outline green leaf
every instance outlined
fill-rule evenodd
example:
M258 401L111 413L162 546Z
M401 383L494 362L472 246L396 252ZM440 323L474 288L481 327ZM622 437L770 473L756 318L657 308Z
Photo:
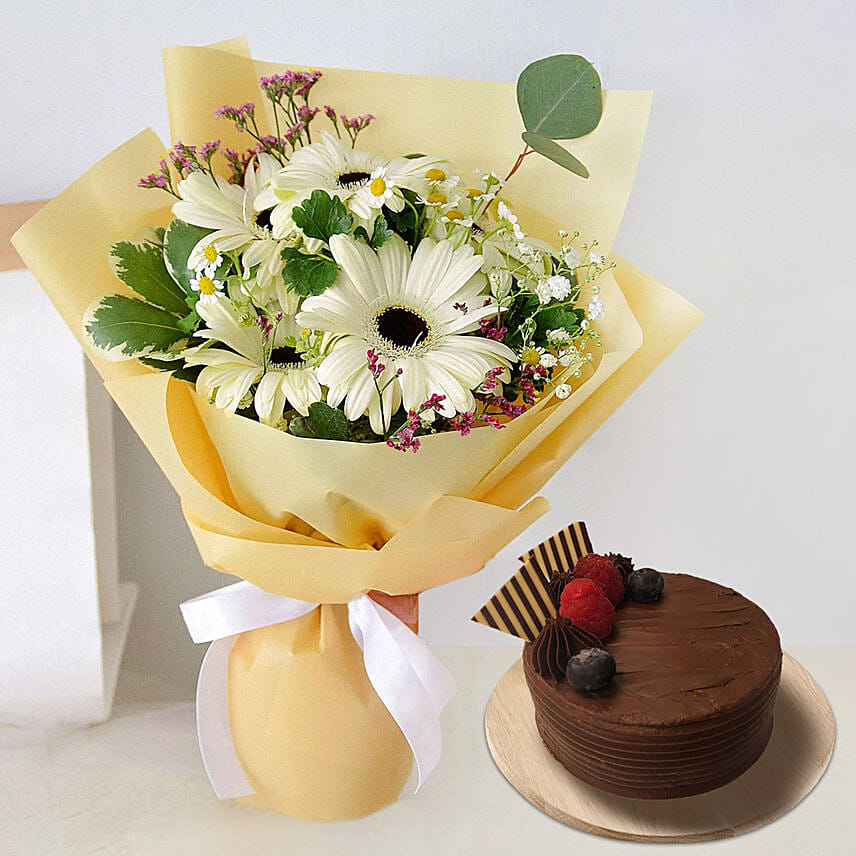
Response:
M411 247L415 247L420 237L417 228L417 216L414 210L423 210L416 194L408 189L401 189L402 196L411 204L405 206L397 213L384 205L384 219L391 226L393 231L405 240Z
M376 248L380 247L393 237L393 232L389 229L385 217L379 214L374 221L373 228L373 233L370 240L371 245Z
M172 372L181 368L184 364L183 359L173 360L163 359L148 357L140 357L139 360L144 365L166 372Z
M374 248L378 248L387 242L391 238L394 233L388 229L386 220L383 215L379 215L374 219L372 236L370 236L363 226L358 226L353 233L355 237L364 241Z
M169 361L142 357L138 359L143 364L162 371L171 373L175 379L195 383L204 366L200 365L196 366L186 366L183 360Z
M535 132L527 131L522 134L523 141L533 150L557 164L583 178L589 178L589 171L580 161L561 146L549 138Z
M186 310L183 291L172 278L165 267L163 249L152 243L142 243L120 242L113 245L110 252L111 265L118 278L147 301L174 314L184 314Z
M338 197L329 195L322 190L314 190L310 197L292 211L292 218L294 222L304 233L307 237L319 239L328 242L330 237L335 234L347 234L353 224L353 218Z
M200 325L202 320L194 307L190 313L178 320L177 325L182 331L189 335L195 332Z
M193 248L205 235L210 234L212 230L191 225L176 219L171 222L164 235L164 259L167 270L172 277L187 294L192 293L190 281L196 273L188 267L188 259Z
M321 401L310 404L308 416L295 418L289 427L292 434L302 437L311 437L319 439L340 440L348 440L350 436L349 424L345 414Z
M423 153L410 153L404 155L404 158L409 159L416 159L421 158L427 156Z
M306 254L293 247L283 249L281 255L285 262L282 274L282 278L288 289L302 296L319 295L335 282L338 274L338 267L335 261L327 256L316 254Z
M108 351L118 348L123 356L132 357L166 351L187 336L179 327L179 319L167 311L138 299L120 295L110 295L100 300L87 313L84 326L90 341L95 347Z
M535 61L524 69L517 82L517 100L526 130L538 133L551 139L570 139L580 137L591 132L599 123L602 113L602 95L599 75L590 62L581 56L562 54Z
M538 311L534 316L537 333L540 337L546 336L546 331L562 328L566 329L572 336L578 331L580 322L586 313L581 309L575 309L568 305L557 305L547 307Z

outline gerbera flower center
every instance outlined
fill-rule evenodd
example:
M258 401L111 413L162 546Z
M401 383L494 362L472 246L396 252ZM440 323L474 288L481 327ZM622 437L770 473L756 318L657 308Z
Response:
M389 343L395 347L409 350L422 341L426 339L430 331L430 327L425 318L411 309L400 306L391 306L383 310L376 318L376 323L378 334Z
M270 356L269 368L273 370L286 370L294 368L301 367L303 363L302 358L295 348L288 346L280 346L272 349Z
M343 172L337 178L337 184L341 187L348 190L353 190L358 189L363 186L371 177L370 173L362 171L354 171L350 172Z
M272 209L266 209L261 211L256 212L255 218L255 222L258 227L269 230L271 227L271 219Z

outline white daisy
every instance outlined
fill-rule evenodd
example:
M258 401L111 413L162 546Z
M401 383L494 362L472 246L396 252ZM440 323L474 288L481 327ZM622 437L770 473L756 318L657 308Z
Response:
M190 280L190 285L193 290L199 292L199 302L203 304L211 302L216 302L218 294L222 291L223 283L215 278L215 270L210 266L207 265L196 271L196 275Z
M274 176L271 182L272 193L281 199L285 195L282 205L293 208L295 201L304 198L317 188L338 197L361 219L370 219L378 206L369 205L368 194L364 192L378 178L393 189L384 204L394 211L400 211L405 204L401 195L394 192L395 188L406 188L422 194L426 194L429 181L425 174L432 169L441 169L447 165L443 159L428 157L386 159L366 151L351 148L331 133L322 130L320 141L302 147L292 155L287 165Z
M203 255L204 261L200 263L200 268L196 270L197 274L202 267L210 267L216 270L223 264L223 258L214 245L209 242L203 249Z
M401 402L408 409L418 409L433 394L446 396L439 409L445 417L475 409L472 391L480 386L489 370L498 367L508 369L517 358L508 347L497 341L467 334L479 328L479 320L497 311L484 292L485 277L475 277L482 261L467 244L455 250L451 241L424 238L411 259L407 244L396 234L375 253L371 248L347 235L334 235L329 246L342 271L338 281L319 296L306 298L296 319L300 326L341 335L317 371L319 380L329 387L327 402L336 407L343 399L346 418L355 420L368 410L372 430L381 435ZM372 348L387 369L378 382L382 389L387 382L382 406L365 355Z
M274 425L282 415L287 402L301 414L306 416L310 404L321 399L322 391L313 369L306 364L294 350L282 343L289 328L287 321L281 322L274 333L274 341L269 343L253 312L240 314L228 298L218 294L212 301L199 304L197 311L207 325L196 332L197 336L211 340L212 344L185 352L185 362L191 366L205 366L196 381L196 390L220 408L235 411L247 397L252 385L259 383L252 401L261 422Z
M356 196L370 208L378 210L385 205L393 208L402 204L400 199L394 199L395 184L394 179L389 175L387 166L381 166L372 171L368 183L359 190Z
M271 155L258 154L258 168L251 162L246 171L244 186L230 184L223 179L214 180L208 173L194 171L178 184L177 189L182 198L173 205L172 211L176 217L190 224L214 230L195 245L188 258L188 267L195 268L209 261L212 249L216 254L238 250L242 251L242 261L247 276L251 268L258 266L255 280L247 286L259 292L253 294L262 305L271 299L282 269L281 250L285 243L268 227L269 215L261 210L262 190L281 166Z

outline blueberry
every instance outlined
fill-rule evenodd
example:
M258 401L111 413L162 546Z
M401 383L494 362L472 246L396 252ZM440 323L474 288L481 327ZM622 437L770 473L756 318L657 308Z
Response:
M626 586L631 599L637 602L644 603L655 601L661 597L664 587L664 580L661 574L652 568L643 568L632 571L628 576Z
M570 658L566 668L566 675L569 682L575 689L583 691L594 692L600 691L609 685L615 675L616 669L615 661L612 655L604 649L596 648L586 648Z

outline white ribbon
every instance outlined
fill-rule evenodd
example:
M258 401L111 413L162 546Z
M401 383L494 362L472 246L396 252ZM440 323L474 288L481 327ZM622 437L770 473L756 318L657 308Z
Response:
M243 632L295 619L317 609L319 604L273 595L243 581L181 603L180 608L193 642L211 642L200 669L196 699L197 730L201 755L210 783L219 799L230 799L254 793L237 756L229 726L227 682L229 654L236 636ZM431 653L426 644L393 614L364 594L347 603L351 633L363 652L364 664L371 684L403 733L413 753L418 773L417 792L440 760L442 745L439 714L457 690L454 679L442 663Z

